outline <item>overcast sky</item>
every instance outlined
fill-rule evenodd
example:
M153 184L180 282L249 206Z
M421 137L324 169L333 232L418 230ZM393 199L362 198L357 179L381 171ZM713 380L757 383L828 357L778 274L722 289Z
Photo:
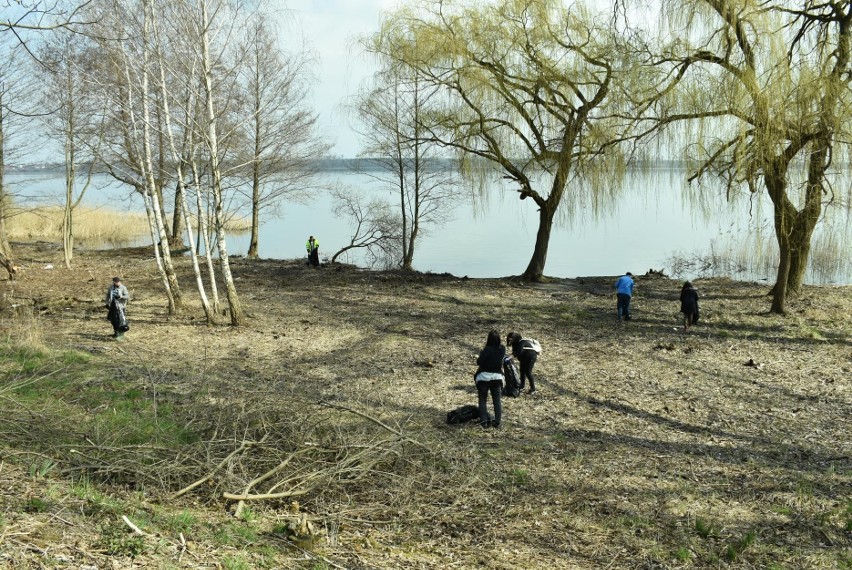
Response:
M339 106L344 99L354 94L363 80L370 75L374 68L371 59L364 55L357 41L358 37L378 30L381 13L398 5L398 0L301 0L290 2L295 28L286 25L282 26L282 34L290 37L291 42L301 34L309 47L317 56L318 60L314 68L317 81L314 87L314 108L320 113L322 130L335 144L330 153L353 158L358 152L358 142Z

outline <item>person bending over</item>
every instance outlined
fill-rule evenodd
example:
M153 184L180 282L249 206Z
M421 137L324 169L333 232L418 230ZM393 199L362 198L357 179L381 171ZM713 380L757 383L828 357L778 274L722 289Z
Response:
M536 388L533 373L533 369L537 360L538 352L535 347L535 343L530 339L524 339L518 332L510 332L507 336L507 346L511 347L512 353L519 363L520 381L520 389L523 390L525 385L525 381L529 380L529 393L532 394L536 392Z

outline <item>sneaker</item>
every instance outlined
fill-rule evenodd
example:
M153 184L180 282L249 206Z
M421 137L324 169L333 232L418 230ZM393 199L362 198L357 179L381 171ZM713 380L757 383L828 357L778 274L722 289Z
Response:
M493 423L492 422L491 427L495 429L500 429L500 424L498 423Z
M530 388L529 392L527 393L531 395L534 394L538 391L534 388Z

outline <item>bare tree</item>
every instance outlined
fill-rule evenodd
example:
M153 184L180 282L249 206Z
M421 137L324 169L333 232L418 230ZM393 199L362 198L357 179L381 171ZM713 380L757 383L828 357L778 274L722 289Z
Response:
M91 182L94 169L97 143L101 132L102 114L90 94L91 89L86 80L91 74L97 58L92 46L86 45L84 36L65 33L55 34L40 52L41 65L37 67L42 78L42 107L50 111L42 120L51 134L63 142L65 171L65 190L62 229L64 261L66 267L70 269L74 251L74 229L73 216ZM85 168L85 176L78 187L78 169L81 165Z
M331 263L335 263L339 256L354 249L366 249L366 263L372 267L388 268L397 266L402 242L400 235L400 220L389 204L378 200L373 200L365 203L356 190L333 190L333 210L336 216L347 218L353 226L350 242L332 256Z
M245 95L250 119L244 122L247 156L237 159L248 165L248 177L250 181L251 237L247 257L257 257L260 219L263 211L277 207L283 197L305 198L314 185L313 179L316 173L316 160L326 153L330 146L321 140L316 131L317 114L308 109L307 68L311 61L305 53L284 53L279 49L264 17L259 14L249 28L243 70Z
M3 13L0 17L0 35L11 35L21 47L34 58L38 59L30 46L35 33L54 31L60 29L81 31L93 22L86 10L95 0L82 0L74 2L70 2L59 0L14 0L11 4L7 2Z
M378 169L363 170L365 174L372 176L398 195L401 220L401 258L398 264L404 269L411 271L418 238L432 225L437 225L451 218L452 208L445 207L457 198L459 187L454 168L456 164L440 154L441 148L422 125L424 119L432 110L431 100L440 98L438 89L422 80L410 67L395 64L381 57L385 62L385 67L374 75L370 86L362 91L353 107L359 125L357 129L363 142L362 156L369 157L369 163Z

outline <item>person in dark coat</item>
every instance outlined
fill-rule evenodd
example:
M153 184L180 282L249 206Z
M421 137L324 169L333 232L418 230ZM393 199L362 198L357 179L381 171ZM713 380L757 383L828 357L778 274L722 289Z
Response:
M525 380L529 380L529 394L536 393L536 388L533 373L533 369L537 360L538 352L535 348L532 340L523 338L516 332L510 332L507 336L507 346L511 347L512 353L519 363L520 381L520 389L524 390Z
M503 360L506 354L506 347L501 344L499 332L493 330L488 333L486 344L480 353L477 360L478 368L474 377L478 395L478 403L480 423L484 428L490 426L496 428L500 427L502 414L501 397L503 382ZM487 400L490 392L494 410L494 418L490 421L487 409Z
M699 296L698 292L688 280L683 285L680 294L680 298L681 306L680 310L683 314L684 324L684 333L688 330L690 326L697 322L699 314L698 300Z
M114 277L111 285L106 292L105 303L108 313L107 318L112 324L114 331L113 337L117 340L121 340L124 334L129 328L126 317L126 308L129 297L129 293L126 287L122 283L120 277Z

